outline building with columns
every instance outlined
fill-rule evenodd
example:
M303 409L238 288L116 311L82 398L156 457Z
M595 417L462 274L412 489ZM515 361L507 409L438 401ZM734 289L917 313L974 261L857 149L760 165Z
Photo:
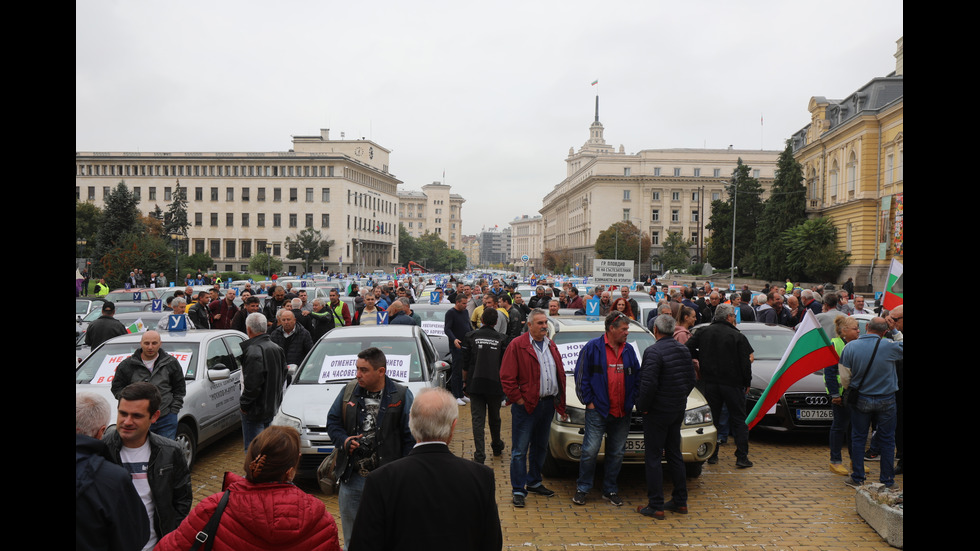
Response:
M830 219L838 230L838 248L849 252L851 264L839 275L842 282L851 276L857 286L872 285L876 289L883 289L891 259L904 260L904 203L903 160L904 156L903 37L897 41L895 72L875 78L843 99L830 99L820 96L813 96L809 102L810 123L791 137L795 159L802 165L807 187L807 212L810 217L824 216Z
M589 129L589 138L578 151L571 147L566 161L567 176L544 197L540 212L543 220L543 251L569 252L573 266L578 263L581 274L591 274L595 256L594 245L600 233L616 222L629 220L652 238L651 262L640 267L639 273L661 270L656 258L661 253L668 232L677 232L695 244L688 250L692 263L699 261L704 249L704 228L710 219L710 201L725 198L724 188L729 182L739 159L751 169L751 176L757 178L766 192L771 188L780 151L735 149L649 149L627 154L623 145L617 149L605 142L603 125L600 121L597 96L595 118Z
M451 186L437 182L422 186L422 191L398 191L399 209L399 222L412 237L420 237L426 233L434 233L447 243L450 249L462 249L462 205L466 200L458 194L451 193Z
M266 250L283 260L285 271L302 271L302 260L286 260L285 240L306 228L314 228L334 243L327 256L312 261L313 268L349 272L354 271L393 270L397 265L398 225L398 180L389 171L389 150L368 139L330 140L328 128L313 136L293 136L291 150L271 152L76 152L76 199L103 207L106 194L122 180L140 198L139 209L146 216L158 205L166 211L178 182L187 199L189 253L209 253L220 271L247 271L252 254Z
M532 216L523 215L510 222L511 228L511 261L517 268L526 267L528 273L544 271L543 262L543 218L539 215ZM522 260L525 255L530 259L526 264Z

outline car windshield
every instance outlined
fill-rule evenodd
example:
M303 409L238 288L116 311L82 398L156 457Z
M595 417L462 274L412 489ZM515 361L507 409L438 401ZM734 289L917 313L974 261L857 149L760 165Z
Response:
M767 332L759 331L744 331L743 333L747 338L754 352L754 356L756 360L780 360L793 337L794 333L791 331Z
M88 310L89 305L89 301L76 301L76 315L86 314Z
M148 301L157 296L156 293L148 290L136 291L112 291L102 298L111 302L123 302Z
M553 339L561 355L566 373L573 373L580 350L588 341L605 334L599 330L594 332L559 332L554 335ZM655 343L653 336L635 326L631 326L631 330L627 338L627 342L633 345L638 359L642 359L642 355L646 348Z
M111 384L115 369L121 361L133 355L134 351L139 347L139 343L107 343L89 355L76 371L76 384L88 384L107 385ZM196 353L198 349L198 343L164 342L160 349L176 358L185 372L185 379L194 379L196 374Z
M385 353L388 365L385 373L392 378L401 382L420 382L424 380L418 349L415 339L409 338L379 338L354 339L323 339L318 341L295 377L294 383L303 384L319 384L348 381L355 378L357 354L370 347L377 347Z

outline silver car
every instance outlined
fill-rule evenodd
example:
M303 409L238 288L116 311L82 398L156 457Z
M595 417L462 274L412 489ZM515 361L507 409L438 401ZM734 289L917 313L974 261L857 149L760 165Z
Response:
M242 343L246 337L242 333L230 330L202 330L179 333L161 333L162 350L175 357L184 370L187 393L179 414L176 440L184 452L188 465L192 465L199 449L226 434L239 428L241 418L239 409ZM115 365L139 349L142 334L130 334L110 339L95 349L76 369L76 392L91 391L101 394L112 404L118 403L110 389ZM106 423L111 427L115 425L116 416L114 411Z
M294 426L300 433L301 441L299 475L308 477L313 475L319 465L333 450L333 444L327 430L327 417L330 409L348 382L356 376L353 361L359 352L375 346L384 352L388 361L387 376L405 385L414 393L427 386L444 387L449 364L439 360L435 347L420 327L412 325L385 325L380 326L352 326L336 328L322 337L295 371L291 384L287 389L274 424Z

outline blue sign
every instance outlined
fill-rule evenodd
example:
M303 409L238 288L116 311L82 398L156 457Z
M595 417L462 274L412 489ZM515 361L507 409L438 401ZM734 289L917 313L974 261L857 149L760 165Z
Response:
M736 319L736 324L740 324L741 322L741 308L735 308L734 311Z
M377 314L377 324L380 325L386 325L388 322L387 312L385 311L379 311Z
M593 298L586 301L586 316L600 316L600 298Z
M141 292L137 291L133 291L133 301L136 302L140 302L141 300Z
M877 301L881 300L882 297L884 293L879 291L876 291L874 294L876 302Z
M124 285L124 289L128 290L129 289L131 288L131 284L128 282L127 281Z
M729 286L729 291L734 291L736 290L735 285L734 283L730 283Z
M164 302L160 299L154 299L151 301L152 307L151 305L151 310L154 312L161 312L162 310L162 302Z
M655 301L659 303L660 301L664 299L664 293L661 291L659 291L655 293Z
M182 332L187 330L186 321L186 316L182 314L178 314L176 315L170 315L168 321L167 327L168 331L178 331Z

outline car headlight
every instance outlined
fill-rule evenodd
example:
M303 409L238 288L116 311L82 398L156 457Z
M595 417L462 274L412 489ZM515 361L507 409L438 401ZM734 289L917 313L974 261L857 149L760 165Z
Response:
M570 419L566 422L562 421L560 415L556 412L555 420L569 424L585 425L585 409L566 406L566 413Z
M302 428L303 430L302 422L299 418L288 415L280 411L274 418L272 422L273 425L289 426L295 429L302 434Z
M697 425L709 423L712 423L713 420L710 407L706 405L685 411L684 424L687 425Z

